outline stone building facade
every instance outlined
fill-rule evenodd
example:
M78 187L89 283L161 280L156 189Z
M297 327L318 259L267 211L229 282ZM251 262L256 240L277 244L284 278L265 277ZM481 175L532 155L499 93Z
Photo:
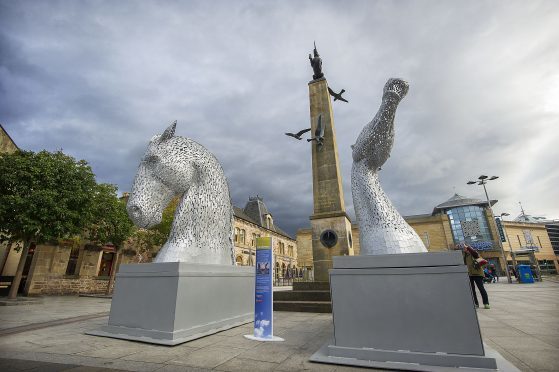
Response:
M504 268L522 263L535 265L536 261L541 272L545 274L557 274L559 270L559 259L553 248L549 233L552 222L539 220L529 221L518 218L514 221L507 221L501 220L504 242L502 241L498 226L487 202L478 199L468 198L455 194L451 198L435 207L431 214L416 215L403 217L418 234L430 252L450 250L454 248L457 243L464 241L476 248L489 263L494 265L500 273L504 276ZM300 265L312 270L311 228L297 230L297 238L298 254ZM359 234L359 228L357 224L352 224L353 246L356 255L360 253ZM499 242L501 241L507 262L503 261L501 250ZM498 201L492 200L492 205Z
M29 295L71 294L88 293L104 293L107 289L111 272L118 271L119 265L125 263L150 262L145 256L139 257L136 249L128 243L118 253L111 244L100 247L83 242L78 244L70 240L57 244L32 246L27 257L19 292ZM273 217L260 196L250 197L244 208L234 207L234 233L235 261L237 265L255 265L256 237L274 237L275 270L276 278L293 277L297 268L297 242L274 223ZM16 244L8 246L0 243L0 295L7 294L21 257L21 251ZM0 124L0 153L13 153L19 148ZM157 253L157 249L152 253L152 257ZM124 193L122 197L127 197L128 193Z
M113 268L117 269L120 264L133 262L136 257L132 254L127 252L117 254L114 247L109 245L100 247L87 244L77 245L72 240L53 245L31 245L23 273L23 277L20 286L20 292L30 296L43 295L68 295L84 293L106 293L109 282L110 273ZM14 275L22 252L11 247L8 258L2 270L2 277L10 277ZM112 263L116 261L116 267Z
M18 147L9 135L2 126L0 123L0 154L5 153L12 153L18 150Z
M136 250L128 241L118 253L113 245L96 246L83 242L63 241L58 244L32 246L27 257L19 292L30 296L43 295L66 295L103 293L107 291L112 270L118 271L120 264L138 263L139 257ZM276 225L262 198L255 197L249 199L244 209L235 206L234 233L235 256L237 265L255 265L255 245L256 237L274 237L275 273L277 278L293 277L297 267L297 242ZM7 253L4 264L0 268L1 277L9 278L14 276L22 253L16 246L4 247ZM0 279L0 294L8 291L9 281L3 284ZM149 262L145 257L141 262ZM158 252L156 248L153 257Z
M234 206L235 221L234 222L234 241L237 265L255 265L256 238L261 237L272 237L274 241L274 260L275 274L276 278L284 278L287 276L293 276L296 269L298 270L297 241L295 240L275 224L272 216L261 197L251 197L243 209Z

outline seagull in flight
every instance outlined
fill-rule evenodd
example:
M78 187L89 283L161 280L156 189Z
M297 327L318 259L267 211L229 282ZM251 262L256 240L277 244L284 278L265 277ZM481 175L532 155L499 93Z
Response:
M307 129L302 130L296 133L297 134L291 133L285 133L285 135L292 137L298 140L302 140L301 135L311 130L311 128L307 128Z
M347 103L348 101L342 97L342 94L346 91L343 89L339 92L341 93L336 93L329 87L328 86L328 90L330 94L330 95L334 97L334 101L339 100L340 100Z
M324 138L324 126L323 126L321 121L322 115L319 115L318 120L317 128L315 130L315 137L310 139L307 139L308 142L315 141L317 142L317 145L320 150L322 146Z

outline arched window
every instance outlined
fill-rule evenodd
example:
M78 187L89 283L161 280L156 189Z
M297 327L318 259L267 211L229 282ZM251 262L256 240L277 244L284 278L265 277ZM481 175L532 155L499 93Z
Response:
M239 239L241 244L245 244L246 238L245 239L246 235L246 230L242 229L240 231L240 239Z
M273 225L273 219L271 215L270 214L266 214L265 216L266 220L266 227L267 229L271 229Z
M286 271L286 267L285 263L282 263L281 270L282 268L282 277L285 277Z
M275 269L275 277L278 278L279 278L280 268L280 266L279 262L276 262Z
M236 265L238 266L242 266L243 264L243 259L241 255L238 255L236 258Z

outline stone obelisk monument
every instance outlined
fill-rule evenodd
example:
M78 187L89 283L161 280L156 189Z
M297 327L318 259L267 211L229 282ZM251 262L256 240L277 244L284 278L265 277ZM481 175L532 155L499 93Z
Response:
M312 163L314 212L310 217L312 232L312 245L315 281L329 281L328 270L332 268L332 256L353 255L351 228L351 222L346 213L343 194L342 182L331 101L327 82L322 71L322 62L315 46L314 51L314 56L308 55L314 72L313 80L309 82L310 110L312 140Z

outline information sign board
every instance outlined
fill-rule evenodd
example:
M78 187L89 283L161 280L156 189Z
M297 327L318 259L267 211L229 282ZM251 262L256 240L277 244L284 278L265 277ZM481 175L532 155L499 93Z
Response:
M283 339L273 336L273 266L274 262L273 257L273 237L261 237L256 239L256 257L255 296L255 306L254 331L254 335L245 335L246 338L262 341L283 341Z

